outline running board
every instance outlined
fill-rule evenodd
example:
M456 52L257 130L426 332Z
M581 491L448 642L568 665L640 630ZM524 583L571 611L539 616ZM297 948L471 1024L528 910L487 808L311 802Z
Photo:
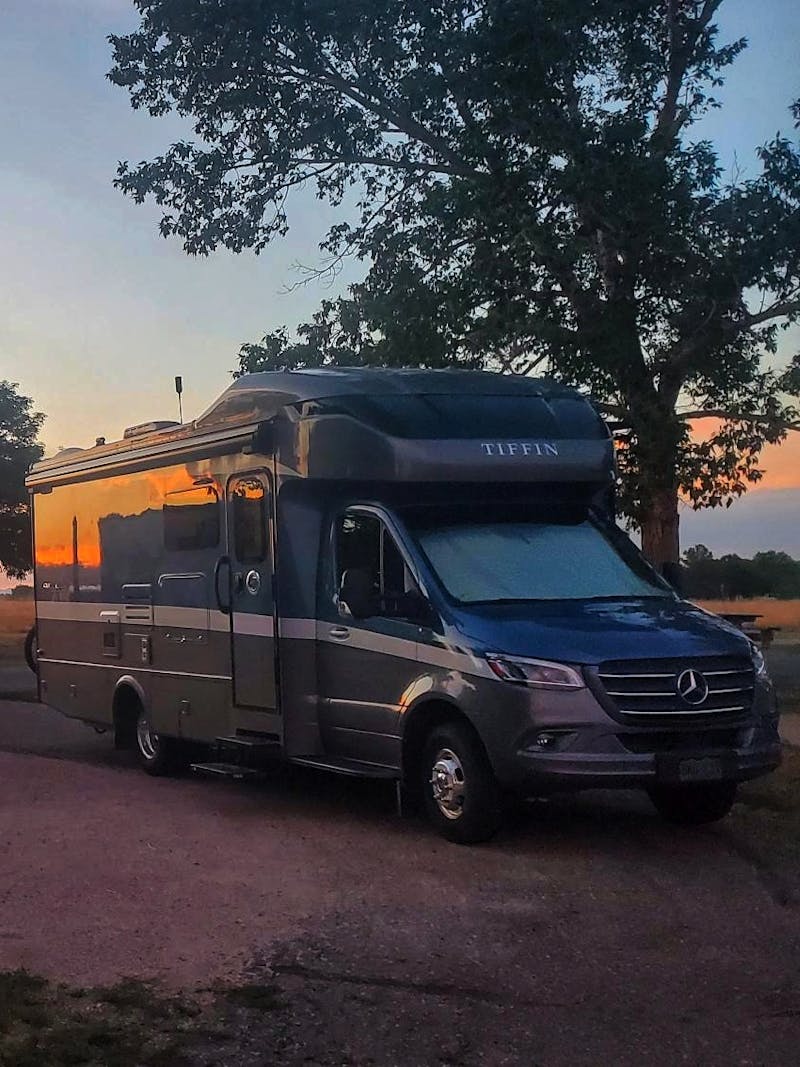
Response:
M214 762L207 763L194 763L190 765L192 770L199 773L222 777L228 777L236 779L250 779L262 777L262 772L256 769L230 763Z
M288 761L294 765L305 766L353 777L393 780L400 778L400 771L396 769L379 765L361 762L357 760L342 758L330 758L310 756L308 757L294 757Z

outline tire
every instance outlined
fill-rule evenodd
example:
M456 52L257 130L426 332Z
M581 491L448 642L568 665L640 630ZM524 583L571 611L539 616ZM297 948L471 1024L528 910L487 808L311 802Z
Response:
M502 809L500 792L484 749L471 728L464 723L453 721L435 727L425 743L421 765L421 788L426 812L430 821L440 834L448 840L460 844L470 844L485 841L494 836L502 823Z
M684 826L697 826L716 822L728 815L736 799L737 782L720 782L673 786L659 786L649 790L649 796L656 809L663 818L674 824Z
M26 636L24 644L24 653L27 664L32 672L38 673L38 661L37 630L35 624L29 630Z
M178 772L184 768L186 761L183 754L181 743L176 739L162 736L154 731L146 709L139 707L135 728L135 748L139 764L145 772L153 776L163 776Z

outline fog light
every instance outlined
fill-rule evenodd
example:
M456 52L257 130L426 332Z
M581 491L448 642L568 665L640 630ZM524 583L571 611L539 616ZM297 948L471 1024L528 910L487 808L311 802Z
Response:
M569 746L576 736L575 731L565 730L544 730L534 734L530 734L526 739L522 751L530 753L549 751L562 751Z

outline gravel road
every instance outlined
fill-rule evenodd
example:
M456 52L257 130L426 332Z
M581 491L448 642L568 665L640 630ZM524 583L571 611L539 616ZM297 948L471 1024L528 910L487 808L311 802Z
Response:
M112 981L121 976L155 976L174 988L201 989L220 979L277 982L291 1008L280 1014L281 1063L360 1064L598 1064L759 1064L796 1062L800 1030L800 924L796 903L781 903L727 825L692 833L677 831L659 822L643 799L631 794L585 797L538 803L492 845L462 849L439 840L423 823L397 820L387 786L283 771L263 783L146 778L107 739L38 705L0 703L0 969L20 967L80 985Z

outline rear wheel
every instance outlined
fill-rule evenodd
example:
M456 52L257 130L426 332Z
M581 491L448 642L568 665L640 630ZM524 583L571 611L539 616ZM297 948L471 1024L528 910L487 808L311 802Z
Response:
M678 786L658 786L649 790L650 799L659 813L668 821L677 825L688 826L707 824L721 820L729 813L736 799L737 783L733 782L691 784Z
M426 742L421 763L421 781L426 811L431 822L444 837L453 842L467 844L488 840L496 833L501 823L502 814L500 793L485 751L470 727L455 721L436 726Z
M136 751L140 765L149 774L155 776L167 775L182 769L185 763L182 753L181 744L177 739L164 737L156 732L150 720L149 714L144 708L140 708L137 716L135 733Z

